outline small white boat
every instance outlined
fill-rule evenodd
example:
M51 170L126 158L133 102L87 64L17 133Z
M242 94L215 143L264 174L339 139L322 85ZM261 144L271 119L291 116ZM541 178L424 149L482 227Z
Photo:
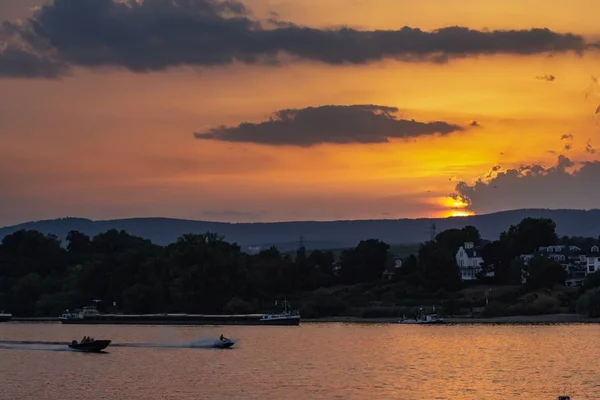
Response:
M426 315L422 318L414 319L404 319L400 321L398 321L398 323L403 324L440 324L444 323L444 322L443 318L438 317L437 314L429 314L431 315Z
M12 314L8 313L0 312L0 322L4 322L8 321L12 319Z
M299 325L301 317L298 311L291 311L289 308L289 303L284 299L284 310L280 313L264 314L260 320L260 324L271 325Z
M397 323L404 324L440 324L444 323L444 320L438 316L435 312L435 306L433 309L434 313L430 314L425 314L423 308L420 308L419 312L414 319L408 319L405 317Z

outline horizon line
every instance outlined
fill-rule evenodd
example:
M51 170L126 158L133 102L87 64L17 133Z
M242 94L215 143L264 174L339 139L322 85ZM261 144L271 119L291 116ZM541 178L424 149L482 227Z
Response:
M266 222L262 221L246 222L232 222L209 220L196 219L173 217L145 216L107 219L94 219L83 217L60 217L26 221L10 225L0 226L0 229L12 228L23 225L65 220L83 220L94 223L136 220L141 220L158 219L191 222L200 222L229 225L268 224L316 223L354 222L383 221L404 221L408 220L412 221L427 220L459 220L482 217L492 215L511 212L526 211L544 211L548 212L565 211L576 211L583 212L600 211L600 208L583 209L557 208L521 208L515 209L501 210L487 213L464 216L432 217L400 218L379 218L357 219L308 220L292 220L274 221Z

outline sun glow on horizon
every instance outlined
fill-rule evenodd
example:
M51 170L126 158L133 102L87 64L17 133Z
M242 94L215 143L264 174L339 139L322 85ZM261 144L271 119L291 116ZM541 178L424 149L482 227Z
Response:
M475 215L473 211L467 209L469 203L464 199L460 197L454 196L448 196L437 199L436 204L440 205L443 209L441 213L442 218L459 217L465 217Z
M450 213L449 217L463 217L474 216L475 214L474 212L467 210L451 210Z
M463 199L459 197L453 196L448 196L443 198L440 202L442 206L446 208L459 209L463 209L469 206L469 203L467 202Z

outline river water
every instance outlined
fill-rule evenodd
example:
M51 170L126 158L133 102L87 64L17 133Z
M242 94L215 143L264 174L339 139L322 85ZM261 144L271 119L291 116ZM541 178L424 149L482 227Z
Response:
M0 400L123 400L276 399L404 399L473 399L482 400L529 399L533 400L554 399L566 389L573 400L600 399L600 325L563 325L533 326L479 325L415 326L329 323L304 323L297 327L230 326L222 327L120 326L64 325L53 323L1 323L0 328ZM18 341L49 342L67 342L85 335L114 340L106 354L87 354L66 350L66 346L50 343L22 344ZM231 350L201 348L222 333L239 341Z

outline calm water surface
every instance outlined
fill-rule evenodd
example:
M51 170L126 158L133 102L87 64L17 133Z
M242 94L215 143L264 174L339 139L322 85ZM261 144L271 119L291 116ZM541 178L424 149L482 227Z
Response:
M71 400L246 399L473 399L482 400L529 399L534 400L555 399L569 383L572 400L600 399L600 325L515 326L417 326L338 324L303 324L299 327L254 327L87 326L50 324L1 323L0 328L0 400ZM110 339L119 346L107 348L109 354L87 354L66 350L61 346L45 344L23 345L6 341L69 341L85 335ZM188 343L216 336L222 333L240 341L230 350L191 348Z

